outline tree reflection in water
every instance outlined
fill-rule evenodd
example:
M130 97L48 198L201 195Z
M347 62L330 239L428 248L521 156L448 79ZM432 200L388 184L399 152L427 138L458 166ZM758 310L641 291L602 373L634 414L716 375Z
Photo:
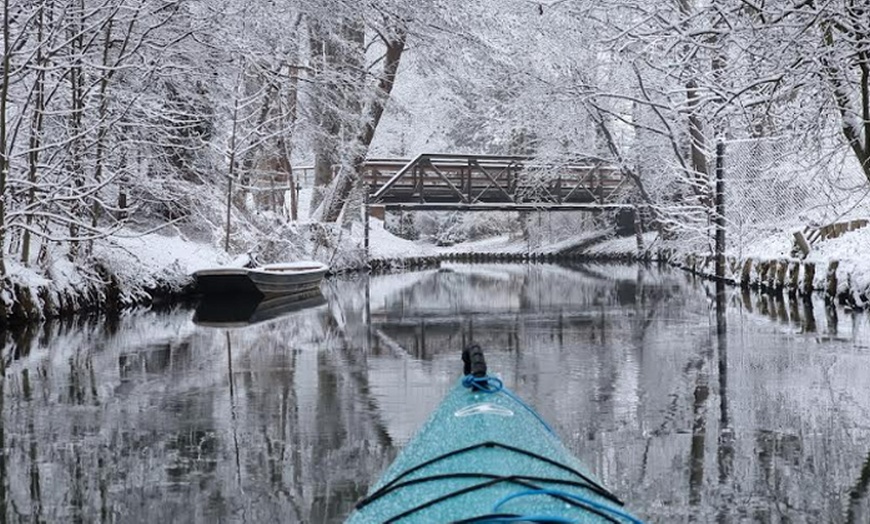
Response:
M447 264L441 269L413 273L333 279L323 284L327 305L266 315L266 321L250 325L194 325L190 309L127 313L119 317L46 324L9 338L0 360L0 521L259 521L340 522L457 379L459 348L473 341L487 348L491 367L547 418L570 447L641 515L653 522L821 521L867 522L870 422L867 314L840 311L819 301L756 294L689 279L684 274L636 266Z

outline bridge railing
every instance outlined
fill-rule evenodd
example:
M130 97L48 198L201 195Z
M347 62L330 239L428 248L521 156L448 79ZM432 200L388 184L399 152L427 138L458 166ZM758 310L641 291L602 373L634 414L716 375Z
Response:
M412 159L368 159L364 167L364 178L372 193L371 203L455 203L459 204L492 203L517 204L531 202L544 202L553 204L602 202L610 200L625 182L619 170L602 162L593 162L554 166L534 163L534 158L518 156L424 154Z

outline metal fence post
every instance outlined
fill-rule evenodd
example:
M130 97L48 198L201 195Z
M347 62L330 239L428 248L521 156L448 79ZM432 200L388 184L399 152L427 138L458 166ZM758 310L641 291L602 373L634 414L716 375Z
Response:
M724 170L725 145L723 141L719 140L716 147L716 167L715 172L716 176L715 189L715 216L714 220L715 230L715 251L716 259L715 274L716 278L721 280L725 278L725 255L726 243L725 220L725 193Z

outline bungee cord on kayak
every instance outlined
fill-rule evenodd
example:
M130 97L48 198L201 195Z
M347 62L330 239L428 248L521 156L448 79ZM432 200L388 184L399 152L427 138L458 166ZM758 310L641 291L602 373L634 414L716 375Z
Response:
M485 515L478 518L468 519L460 521L455 521L450 524L495 524L519 522L525 522L539 524L578 524L576 520L558 517L543 515L524 515L502 514Z
M498 511L503 505L512 500L521 497L540 495L554 496L567 498L598 509L611 513L616 516L629 520L633 524L643 524L643 522L631 515L621 510L592 500L575 494L559 490L545 489L528 489L530 490L521 491L508 495L499 500L493 507L493 512Z
M412 484L452 477L474 477L489 478L504 481L514 481L531 480L574 485L588 490L621 506L623 502L617 497L587 476L571 467L527 450L497 442L484 442L475 445L450 451L403 471L389 482L356 504L358 509L367 505L393 491ZM459 472L442 475L432 475L402 482L402 480L415 472L452 457L474 451L481 448L493 448L505 450L538 460L579 478L581 482L573 481L556 477L537 477L521 475L513 475L509 476Z
M504 481L500 478L494 480L470 486L447 494L441 497L435 498L408 510L384 520L384 524L389 524L400 521L413 515L425 509L454 498L490 487ZM614 524L623 524L622 522L613 517L609 514L594 507L586 505L578 501L555 494L551 496L574 507L579 508L603 518L606 522ZM512 481L533 490L541 490L542 487L512 479Z

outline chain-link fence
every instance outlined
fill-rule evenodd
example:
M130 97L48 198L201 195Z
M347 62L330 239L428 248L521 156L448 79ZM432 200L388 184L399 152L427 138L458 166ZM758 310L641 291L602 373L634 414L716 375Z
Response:
M748 249L771 238L790 239L792 232L858 217L870 215L870 188L856 161L841 148L831 148L826 151L821 148L805 149L801 141L792 137L734 140L725 142L725 178L727 252L742 257Z

